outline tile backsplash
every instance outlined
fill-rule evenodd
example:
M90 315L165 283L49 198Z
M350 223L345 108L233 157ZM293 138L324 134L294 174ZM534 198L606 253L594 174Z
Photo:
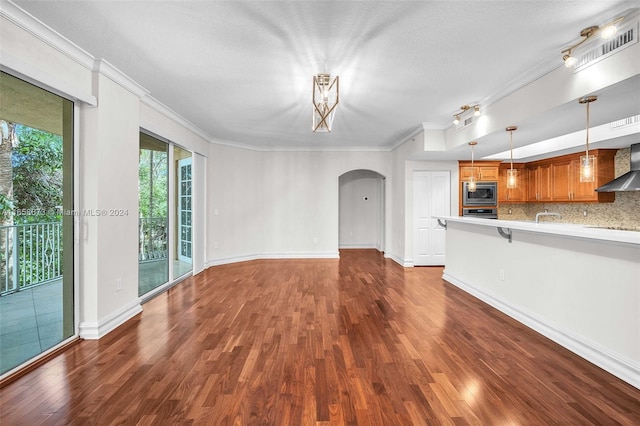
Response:
M543 211L556 212L562 214L562 219L550 216L543 217L545 222L556 221L560 222L582 224L596 226L609 226L631 228L640 231L640 190L630 192L617 192L613 203L541 203L519 204L501 204L498 209L498 218L504 220L535 220L536 213ZM630 170L630 148L625 148L618 151L615 158L615 177L620 176Z

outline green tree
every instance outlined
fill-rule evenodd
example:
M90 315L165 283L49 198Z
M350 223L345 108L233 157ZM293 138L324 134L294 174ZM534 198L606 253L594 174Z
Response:
M20 143L14 148L12 156L14 205L16 209L22 209L43 212L28 218L23 216L15 219L22 222L27 221L50 221L59 220L58 208L62 205L63 151L62 136L21 125L16 125L16 132Z
M166 217L168 209L167 202L167 183L168 179L167 172L167 152L140 149L139 168L139 217L144 218L155 218Z

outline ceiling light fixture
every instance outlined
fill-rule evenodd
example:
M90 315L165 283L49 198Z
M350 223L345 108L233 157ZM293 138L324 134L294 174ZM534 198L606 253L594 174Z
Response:
M469 142L469 146L471 146L471 175L469 178L467 187L467 191L470 192L475 192L477 188L477 184L475 176L474 159L474 147L479 143L475 141L471 141L473 142Z
M589 138L590 116L590 103L591 103L597 100L597 96L586 96L579 99L579 103L586 104L586 149L585 156L580 156L580 174L579 178L580 182L594 182L595 178L595 158L593 155L589 155Z
M336 108L339 102L339 76L335 76L332 80L330 74L321 73L313 77L313 95L312 99L313 105L313 115L312 128L313 132L331 132L333 122L335 114Z
M513 131L515 131L519 128L516 126L510 126L504 129L510 133L510 169L507 170L507 185L506 185L508 189L516 188L517 184L517 169L513 169Z
M454 117L453 123L454 125L458 125L461 121L461 117L465 116L468 114L472 111L473 111L473 116L477 117L481 114L479 105L475 104L477 105L464 105L460 107L460 112L458 112L453 115Z
M580 33L580 36L584 38L561 52L564 63L567 68L570 68L576 65L578 59L572 56L573 51L588 40L595 35L600 34L603 39L609 39L615 36L617 29L616 24L624 18L620 17L606 24L601 27L597 26L591 26L583 29Z

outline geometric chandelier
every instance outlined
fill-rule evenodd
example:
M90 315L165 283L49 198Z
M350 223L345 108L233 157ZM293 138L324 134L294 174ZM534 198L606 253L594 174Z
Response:
M313 115L312 128L313 132L329 132L331 131L336 109L339 102L339 77L337 76L332 80L330 74L321 73L313 77Z

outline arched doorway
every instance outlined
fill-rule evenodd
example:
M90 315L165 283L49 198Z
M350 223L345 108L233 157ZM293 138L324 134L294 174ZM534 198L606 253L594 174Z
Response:
M383 253L385 245L385 177L377 172L369 170L353 170L343 174L339 178L339 249L358 248L375 248Z

